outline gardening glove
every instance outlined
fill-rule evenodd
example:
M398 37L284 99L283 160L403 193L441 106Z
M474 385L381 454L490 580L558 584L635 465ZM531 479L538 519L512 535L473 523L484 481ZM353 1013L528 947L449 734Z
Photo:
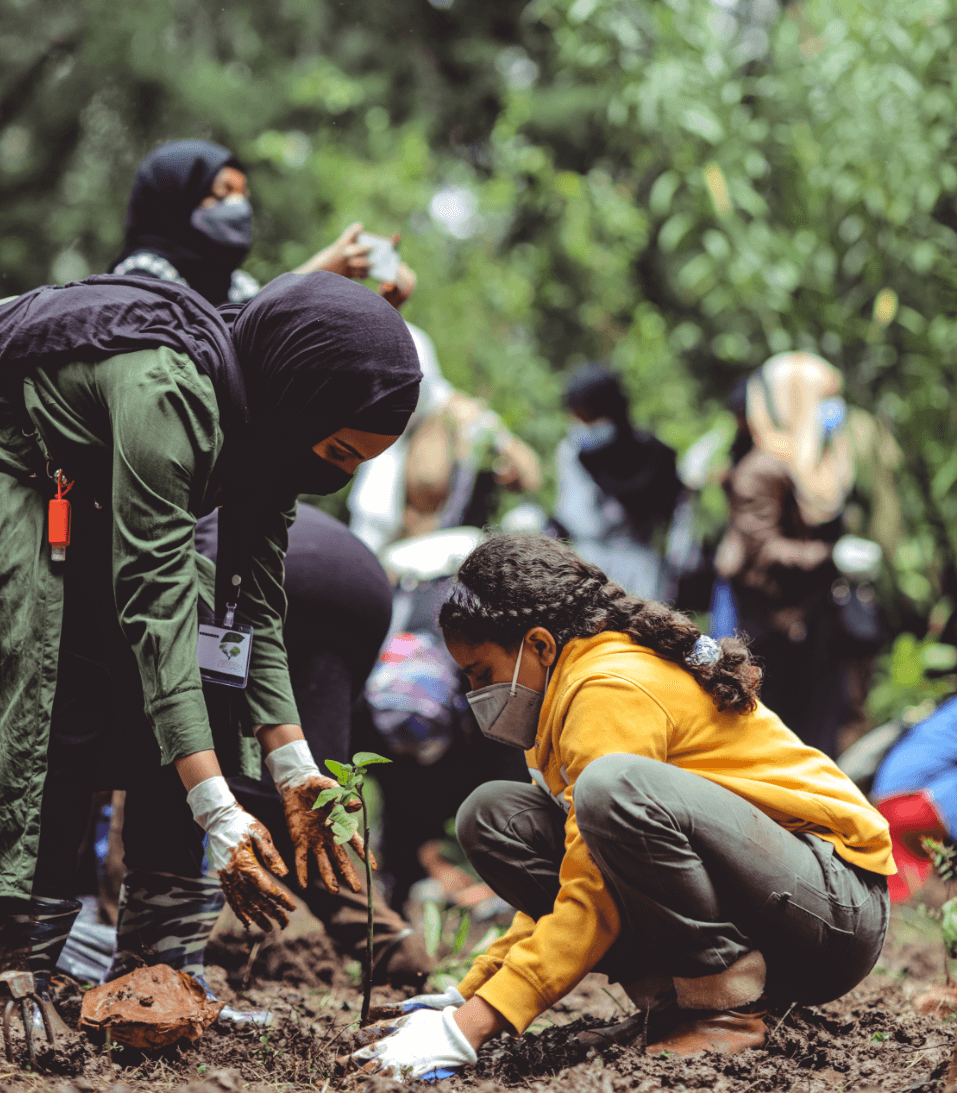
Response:
M455 986L450 986L442 993L423 994L414 996L402 1002L388 1004L372 1008L370 1015L376 1022L383 1019L396 1018L422 1009L441 1010L449 1006L456 1007L465 1004L465 999Z
M267 829L239 805L222 776L215 776L196 785L186 796L195 821L209 834L208 855L211 867L218 872L223 894L246 927L252 921L265 931L272 930L273 920L282 928L289 922L287 911L295 910L295 905L281 889L256 857L256 849L269 870L282 877L289 870L276 850Z
M297 740L281 746L266 755L265 760L281 797L290 835L295 848L296 873L301 887L307 887L309 855L314 855L323 882L330 893L338 894L339 886L333 867L335 862L347 885L356 893L362 889L357 873L344 845L335 842L333 830L325 823L333 803L318 809L313 808L320 792L338 785L335 780L321 775L304 740ZM363 837L357 833L349 841L361 859L366 860ZM346 806L347 810L354 811L361 806L357 800ZM377 866L372 858L372 868Z
M365 1071L389 1075L397 1080L417 1079L434 1082L454 1075L462 1067L476 1064L477 1055L454 1019L455 1007L450 1005L440 1011L429 1008L418 1010L392 1021L385 1021L366 1029L367 1034L379 1027L381 1038L361 1048L348 1057L351 1063Z

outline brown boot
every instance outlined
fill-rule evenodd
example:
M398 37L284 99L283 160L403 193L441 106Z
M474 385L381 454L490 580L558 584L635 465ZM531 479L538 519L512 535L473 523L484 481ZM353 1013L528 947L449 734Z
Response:
M674 977L677 1005L688 1012L685 1019L675 1026L669 1034L646 1048L648 1055L668 1052L687 1057L707 1050L730 1054L749 1048L763 1046L768 1035L763 1019L767 1012L762 998L765 984L766 966L761 952L751 951L721 973L695 978Z
M689 1015L689 1019L676 1026L668 1036L646 1048L646 1054L653 1055L667 1052L682 1056L689 1056L708 1051L731 1054L750 1048L763 1047L767 1037L767 1028L763 1019L767 1011L763 1008L756 1012L748 1013L728 1010L720 1011L703 1011L699 1014Z

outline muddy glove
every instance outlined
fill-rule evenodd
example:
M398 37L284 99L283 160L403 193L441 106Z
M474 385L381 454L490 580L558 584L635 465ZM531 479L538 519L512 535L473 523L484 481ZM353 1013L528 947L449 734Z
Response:
M465 1004L465 999L455 986L450 986L443 993L423 994L414 996L402 1002L393 1003L375 1007L370 1012L370 1016L375 1021L391 1018L396 1018L422 1009L441 1010L449 1006L457 1007Z
M380 1029L381 1038L353 1053L348 1059L353 1065L367 1071L385 1074L399 1080L417 1079L434 1082L454 1075L462 1067L475 1064L478 1056L454 1020L455 1006L447 1006L444 1010L422 1009L390 1021L384 1021L365 1030L366 1035Z
M239 805L222 776L215 776L196 785L186 796L195 821L209 834L208 854L211 867L218 872L224 895L245 926L251 921L267 932L272 929L273 921L285 928L289 920L286 911L294 910L295 906L256 857L256 849L269 870L282 877L289 871L276 850L267 829Z
M333 804L314 810L313 806L322 790L338 786L336 781L320 774L305 740L297 740L281 746L266 755L265 760L282 799L289 832L295 848L295 861L298 880L302 888L307 887L309 855L314 855L323 882L330 893L338 894L339 886L333 867L335 863L347 885L356 893L362 888L355 868L344 846L335 842L333 830L325 823ZM349 841L361 859L365 860L364 840L357 832ZM346 808L352 812L361 805L356 801Z

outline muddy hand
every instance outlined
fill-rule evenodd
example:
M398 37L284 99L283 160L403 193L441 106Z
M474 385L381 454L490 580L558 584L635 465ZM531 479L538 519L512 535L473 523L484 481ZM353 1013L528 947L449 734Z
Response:
M297 879L303 888L307 886L310 855L314 858L325 886L333 895L339 891L337 871L354 893L361 890L359 878L344 845L335 842L334 833L326 823L332 804L317 810L313 808L320 792L338 785L334 780L321 775L304 740L297 740L276 749L266 756L266 761L281 796L290 835L295 848ZM365 860L364 840L357 832L349 842L361 859ZM357 801L349 810L359 807Z
M251 921L267 932L272 928L273 920L282 928L289 924L287 911L295 910L295 905L276 883L271 875L257 860L256 849L272 873L285 875L288 870L275 848L267 830L260 822L254 821L248 833L241 838L239 845L232 850L229 863L219 871L220 881L223 892L230 905L246 927Z
M208 852L211 867L219 873L224 894L244 925L254 922L267 932L275 921L281 928L288 924L288 912L296 906L276 883L270 871L283 877L289 870L275 849L267 829L239 805L222 776L216 776L199 783L186 796L194 818L209 835ZM267 869L258 861L256 850L264 863Z

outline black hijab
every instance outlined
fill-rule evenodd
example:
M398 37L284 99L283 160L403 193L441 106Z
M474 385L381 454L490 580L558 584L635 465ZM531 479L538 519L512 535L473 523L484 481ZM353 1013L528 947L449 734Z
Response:
M225 166L242 167L226 148L211 142L199 140L179 140L161 145L146 156L137 170L128 207L124 248L114 265L135 252L145 250L167 259L193 288L216 306L227 300L232 272L242 264L248 250L215 243L191 225L190 215L208 193L217 173Z
M237 355L247 383L259 469L278 471L288 480L316 458L310 449L344 425L383 435L400 435L416 406L421 375L414 342L398 312L379 295L335 273L319 272L303 275L288 273L275 279L247 304L220 309L227 321L233 317L232 332Z
M20 378L31 366L48 366L94 360L162 345L187 355L201 373L212 379L220 411L223 430L227 436L245 427L247 418L245 386L229 331L218 311L193 291L175 283L134 277L100 275L66 285L41 287L0 305L0 378L6 387L8 378Z

